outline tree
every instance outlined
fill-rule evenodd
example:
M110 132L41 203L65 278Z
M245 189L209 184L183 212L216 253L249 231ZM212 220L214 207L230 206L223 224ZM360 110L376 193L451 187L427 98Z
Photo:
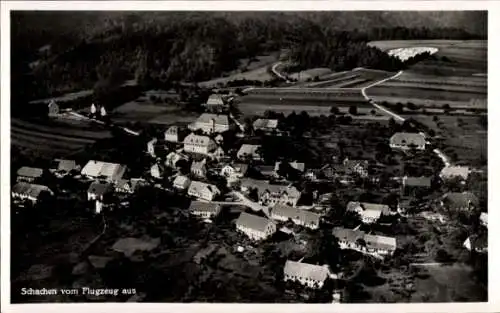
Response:
M357 106L352 105L352 106L349 107L349 114L353 115L357 115L358 113Z
M330 109L330 113L334 115L338 115L340 112L338 107L336 106L332 106Z

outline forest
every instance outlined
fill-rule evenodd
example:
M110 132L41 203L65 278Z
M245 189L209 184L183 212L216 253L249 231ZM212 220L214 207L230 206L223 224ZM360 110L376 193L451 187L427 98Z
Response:
M287 56L301 68L328 67L334 70L342 70L360 66L388 70L397 70L404 66L398 59L391 57L379 50L366 45L366 41L386 39L462 39L483 38L486 34L481 31L474 33L461 28L449 27L450 23L435 22L427 28L423 22L417 27L410 28L392 25L388 22L383 23L386 27L373 28L369 26L374 17L368 14L358 18L360 28L339 29L339 25L350 24L349 15L339 15L342 19L334 21L328 19L328 12L303 13L253 12L219 12L215 13L197 12L114 13L102 14L88 12L80 14L46 12L42 13L18 12L12 16L12 43L11 47L12 97L17 102L58 95L70 91L93 88L99 82L112 80L116 84L134 78L142 86L155 81L170 82L197 82L217 77L237 67L241 59L251 59L266 53L278 53L283 50L291 51Z

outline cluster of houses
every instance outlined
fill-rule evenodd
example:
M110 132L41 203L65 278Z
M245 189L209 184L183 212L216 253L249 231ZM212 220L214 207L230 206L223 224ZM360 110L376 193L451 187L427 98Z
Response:
M322 215L299 205L303 192L282 173L284 166L294 171L303 179L315 181L340 179L340 182L348 183L354 178L369 178L369 161L349 159L315 168L307 168L305 164L298 161L288 162L278 161L273 165L263 165L261 145L251 143L243 143L236 149L225 150L224 139L226 133L235 129L235 122L227 112L228 100L226 96L212 95L204 106L207 112L185 127L177 125L171 126L165 131L162 138L153 138L146 144L146 151L153 159L150 171L151 179L158 181L166 177L170 181L172 190L186 194L193 199L188 209L193 216L208 221L215 219L221 212L221 204L217 199L223 193L216 183L209 182L209 173L223 177L232 191L240 195L254 207L262 208L262 214L241 213L235 222L235 229L252 240L258 241L267 239L278 231L280 223L291 223L313 230L321 228ZM106 207L106 198L114 193L131 194L148 182L143 177L126 179L127 166L115 163L91 160L82 168L73 160L57 160L57 164L49 172L60 178L71 173L91 181L87 191L87 200L95 202L95 213L101 213ZM397 248L396 238L365 233L361 230L338 227L333 230L333 234L338 240L341 249L350 249L381 258L392 255ZM12 198L17 201L31 201L34 205L43 195L54 196L52 190L42 184L45 171L39 168L23 167L17 171L17 183L12 189ZM310 264L288 260L284 268L284 280L295 281L312 288L321 288L327 278L337 278L327 266ZM396 214L387 204L350 201L345 211L357 213L364 224L378 223L382 217ZM449 210L468 211L478 207L478 198L471 192L448 193L442 197L441 206ZM399 132L389 139L389 147L400 150L426 150L427 141L424 134ZM432 177L401 177L403 195L411 189L430 190L434 183ZM470 172L470 168L457 166L446 166L439 175L442 180L459 179L466 180ZM276 132L278 120L259 118L253 122L253 129L265 132ZM481 239L471 235L463 245L470 250L485 251ZM264 179L248 178L249 169L260 173ZM483 214L480 221L487 226L487 214ZM165 177L165 168L170 168L174 174ZM188 173L181 171L181 163L188 166ZM164 157L159 157L161 148L167 151ZM280 180L286 184L271 183Z

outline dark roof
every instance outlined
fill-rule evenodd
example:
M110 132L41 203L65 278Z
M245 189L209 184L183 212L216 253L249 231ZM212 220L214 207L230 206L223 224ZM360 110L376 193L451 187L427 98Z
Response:
M213 213L218 212L216 211L220 209L220 205L216 203L205 202L199 201L192 201L190 205L189 210L191 212L209 212Z
M88 192L99 195L103 195L107 193L112 191L112 185L108 183L94 182L92 182L88 189Z
M470 239L471 247L474 249L482 249L487 248L488 244L488 239L486 234L479 234L481 235L474 234L476 235L472 235L468 238Z
M272 221L266 218L255 215L242 212L236 222L237 225L241 225L245 227L249 228L262 232L264 232L266 228Z
M430 187L431 185L431 177L404 177L403 180L405 186L416 187Z

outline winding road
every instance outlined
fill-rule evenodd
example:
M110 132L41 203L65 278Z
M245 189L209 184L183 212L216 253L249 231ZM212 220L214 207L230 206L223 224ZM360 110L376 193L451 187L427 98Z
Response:
M374 83L365 87L361 88L361 92L364 98L371 104L378 109L391 116L396 120L402 122L405 120L403 117L379 105L373 100L367 96L366 91L367 89L383 83L389 80L394 79L401 75L404 71L399 71L399 72L392 76L381 80Z

